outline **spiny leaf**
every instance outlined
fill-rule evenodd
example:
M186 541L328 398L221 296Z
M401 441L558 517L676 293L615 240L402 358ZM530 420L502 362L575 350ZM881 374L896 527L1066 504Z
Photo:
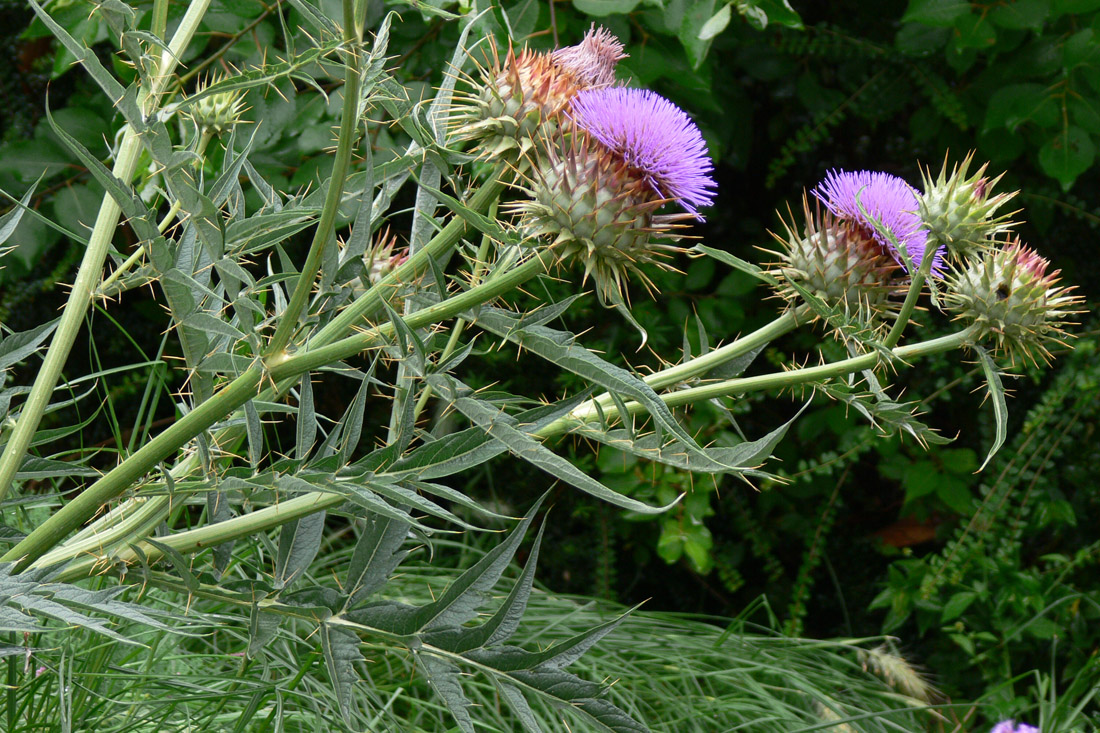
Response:
M368 517L366 529L360 537L348 565L344 588L347 598L345 608L352 608L382 588L406 555L401 549L410 527L409 523L378 515Z
M326 511L320 511L284 525L280 531L279 546L275 572L275 588L284 588L293 583L296 578L307 570L319 550L324 537Z
M986 379L987 390L993 404L996 423L995 438L986 457L978 471L982 471L1006 440L1008 413L1005 392L996 363L985 349L975 343L972 348L978 356Z
M321 625L320 631L322 647L329 674L333 684L342 718L347 725L352 726L351 707L352 686L359 679L353 665L362 659L359 636L352 631L326 623Z

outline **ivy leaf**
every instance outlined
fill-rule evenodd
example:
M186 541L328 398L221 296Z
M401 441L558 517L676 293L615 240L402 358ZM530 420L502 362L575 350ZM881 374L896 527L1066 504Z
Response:
M1086 131L1074 125L1068 125L1043 145L1039 152L1039 164L1046 173L1060 182L1064 191L1068 191L1078 177L1092 166L1096 153L1095 143Z
M965 0L910 0L908 7L902 18L902 22L917 22L925 25L939 27L952 27L960 18L971 13L970 3Z

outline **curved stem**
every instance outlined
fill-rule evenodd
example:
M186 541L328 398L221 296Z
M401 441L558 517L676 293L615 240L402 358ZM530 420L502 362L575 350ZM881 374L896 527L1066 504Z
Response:
M16 571L23 570L99 511L109 501L120 495L160 462L179 449L201 432L260 394L261 383L269 380L277 383L297 379L301 374L352 356L368 348L388 342L394 331L393 324L387 323L314 351L307 351L284 360L266 372L259 364L253 366L86 489L0 558L0 562L20 561ZM491 278L481 285L408 315L403 321L412 329L422 328L453 317L511 291L533 276L543 272L556 261L556 254L548 250L543 250L510 271Z
M360 70L360 50L355 33L354 0L343 0L343 40L348 47L343 90L343 104L338 142L321 216L314 233L314 237L286 309L282 313L267 350L268 355L281 355L290 343L298 327L299 320L313 290L325 249L335 237L335 223L350 165L352 146L358 126L358 108L361 77Z
M921 293L934 261L934 254L937 248L934 242L927 246L920 265L914 273L905 299L894 324L882 344L888 349L893 349L899 341L909 321Z
M882 356L876 351L832 363L756 376L732 379L660 395L663 402L671 408L720 397L740 395L764 390L789 388L810 382L826 380L872 368L879 364ZM892 353L896 359L906 360L953 350L969 343L976 330L972 327L950 335L911 345L895 348ZM540 437L552 437L566 432L574 425L599 419L600 413L589 402L568 415L548 425L536 434ZM625 406L630 414L638 414L645 409L637 402L630 402Z

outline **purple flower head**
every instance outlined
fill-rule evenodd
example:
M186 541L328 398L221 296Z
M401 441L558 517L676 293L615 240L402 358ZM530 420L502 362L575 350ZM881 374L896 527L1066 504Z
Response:
M1010 719L999 723L992 729L990 733L1041 733L1037 727L1021 723L1017 725L1014 721Z
M673 199L701 220L696 208L711 205L716 184L711 175L712 166L704 139L695 123L675 104L651 91L619 87L582 90L573 100L571 117L577 125L643 175L648 184L664 199Z
M879 228L886 228L904 249L916 268L923 259L928 235L917 212L918 202L914 189L902 179L884 172L830 170L825 179L813 192L835 215L842 219L855 222L866 229L904 265L903 259L894 244ZM943 274L945 249L941 247L934 255L931 272L938 275Z

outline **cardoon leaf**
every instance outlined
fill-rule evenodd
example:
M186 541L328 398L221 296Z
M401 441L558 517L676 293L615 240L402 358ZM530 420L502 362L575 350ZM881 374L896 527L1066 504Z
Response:
M555 477L602 500L625 509L645 514L655 514L662 513L676 504L678 499L665 506L653 507L615 492L579 469L566 459L549 450L531 434L515 427L515 419L489 403L468 397L458 398L451 379L429 377L429 381L439 394L445 396L453 402L455 407L489 435L504 444L513 455L526 461Z
M38 178L40 179L30 186L23 196L9 212L0 217L0 245L3 245L15 231L25 211L29 210L28 205L42 178ZM0 250L0 256L4 255L4 250Z
M317 426L317 417L314 404L311 374L307 371L300 380L298 393L299 399L296 426L296 441L295 456L300 461L305 461L313 447L316 440Z
M995 438L986 457L978 471L981 472L997 452L1006 440L1008 414L1004 388L1000 378L1000 374L996 364L987 351L977 344L970 345L978 356L986 379L987 390L993 404L996 423Z
M284 525L280 531L279 545L275 571L275 587L281 589L293 583L296 578L307 570L319 550L324 534L326 511L320 511Z
M125 104L119 104L127 95L127 91L100 62L97 55L90 49L75 39L59 24L34 0L28 1L39 18L50 31L81 64L114 105L119 109L130 124L139 130L142 126L141 114L132 100Z
M134 194L133 189L120 180L80 143L57 124L47 106L46 111L46 118L52 130L58 137L79 159L111 196L124 214L138 236L147 241L155 240L160 236L152 214L144 203Z
M50 335L56 327L58 319L55 319L26 331L14 333L0 340L0 372L30 357Z
M382 588L407 554L400 550L411 526L407 523L378 515L373 515L367 519L366 528L356 544L352 557L348 564L343 590L347 594L346 608L354 607Z
M347 725L353 725L351 714L351 698L353 685L359 678L354 668L355 663L363 659L360 649L360 640L357 634L352 631L326 623L321 625L320 632L322 648L329 673L337 699L342 718Z
M630 397L645 407L658 424L675 435L691 450L701 450L690 435L679 425L669 409L653 390L641 380L623 368L613 365L577 343L572 333L541 326L522 327L514 314L499 308L483 307L477 315L472 317L482 327L546 359L552 363L591 381L610 392Z
M459 576L441 595L438 600L418 609L415 618L415 629L420 630L450 625L459 626L475 616L478 609L484 602L486 594L491 591L512 559L543 500L545 495L532 508L527 517L520 521L504 542L500 543L487 553L474 565Z
M535 717L530 705L516 686L507 682L499 680L494 680L509 707L519 720L528 733L542 733L542 729Z
M468 710L471 704L463 692L459 682L460 674L459 668L451 663L428 654L417 654L417 660L433 689L442 699L463 733L474 733L473 723Z

